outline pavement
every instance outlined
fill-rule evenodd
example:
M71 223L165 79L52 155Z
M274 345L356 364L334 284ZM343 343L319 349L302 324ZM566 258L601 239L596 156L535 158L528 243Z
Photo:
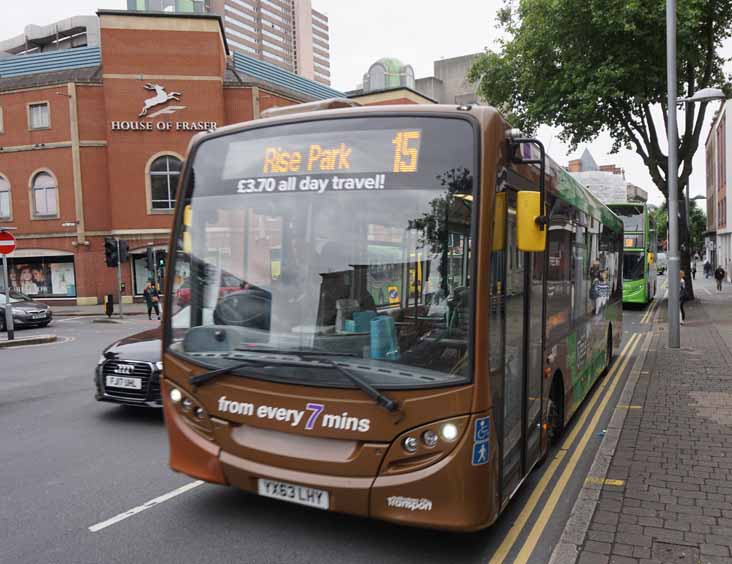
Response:
M693 282L697 299L685 306L687 318L681 329L681 349L669 349L665 301L656 310L655 322L647 335L647 349L634 378L631 373L615 412L624 414L615 435L609 429L596 457L596 466L607 455L606 475L585 486L585 490L595 489L593 509L582 528L585 534L577 535L578 523L570 518L551 562L634 564L696 563L712 564L732 562L732 286L726 284L722 292L717 292L713 280L701 277ZM582 493L574 509L582 507Z
M54 317L106 316L105 308L104 304L84 306L74 305L69 306L51 305L53 311ZM123 304L123 315L143 315L147 314L147 308L145 303L134 303L132 304ZM114 305L114 315L118 315L119 309L118 304Z

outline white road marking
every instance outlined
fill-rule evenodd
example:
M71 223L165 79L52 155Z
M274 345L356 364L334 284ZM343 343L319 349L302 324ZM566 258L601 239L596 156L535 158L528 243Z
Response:
M187 492L205 483L204 481L198 480L180 487L172 491L150 500L143 504L104 521L88 527L88 531L97 532L139 513L160 504L177 496Z
M713 294L708 290L710 289L706 289L706 288L704 289L707 294L711 296Z

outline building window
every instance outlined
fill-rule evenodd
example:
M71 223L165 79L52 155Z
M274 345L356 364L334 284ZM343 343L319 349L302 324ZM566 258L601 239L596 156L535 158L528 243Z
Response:
M150 166L149 176L150 182L151 210L170 210L174 208L176 191L181 169L181 160L174 156L169 155L165 155L155 159Z
M28 105L28 119L29 129L46 129L50 128L50 111L48 102L41 102L39 103L32 103Z
M8 181L4 176L0 175L0 220L6 220L11 219L10 188L10 185Z
M58 190L57 183L54 177L47 172L40 172L33 177L32 184L32 190L33 213L34 217L42 218L47 217L58 217Z

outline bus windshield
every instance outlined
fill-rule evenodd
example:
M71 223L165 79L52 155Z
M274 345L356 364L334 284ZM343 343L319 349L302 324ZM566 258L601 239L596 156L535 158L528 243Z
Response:
M644 232L645 228L644 219L644 210L643 206L627 206L612 206L613 210L623 222L625 233L632 232Z
M371 117L290 123L216 136L200 144L181 190L187 206L173 266L173 297L183 287L186 300L173 300L174 328L167 346L192 361L223 368L244 356L256 364L259 354L287 351L325 355L379 387L403 388L465 383L469 379L472 320L472 240L476 147L473 126L467 120L432 117L389 118ZM247 372L247 376L284 382L348 387L353 385L336 371L281 364ZM235 355L217 355L206 339L193 338L195 327L227 326L227 335L236 334ZM222 276L238 281L238 287L222 287Z
M644 262L645 253L631 252L626 251L623 256L623 279L631 281L634 280L639 280L643 278L645 274L645 260Z

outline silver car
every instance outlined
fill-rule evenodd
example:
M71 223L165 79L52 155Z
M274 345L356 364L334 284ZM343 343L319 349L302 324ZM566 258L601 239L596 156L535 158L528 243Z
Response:
M47 305L36 301L22 293L11 290L8 292L4 291L0 291L0 332L6 331L6 320L5 307L11 307L13 319L14 328L31 327L46 327L52 320L52 309Z

